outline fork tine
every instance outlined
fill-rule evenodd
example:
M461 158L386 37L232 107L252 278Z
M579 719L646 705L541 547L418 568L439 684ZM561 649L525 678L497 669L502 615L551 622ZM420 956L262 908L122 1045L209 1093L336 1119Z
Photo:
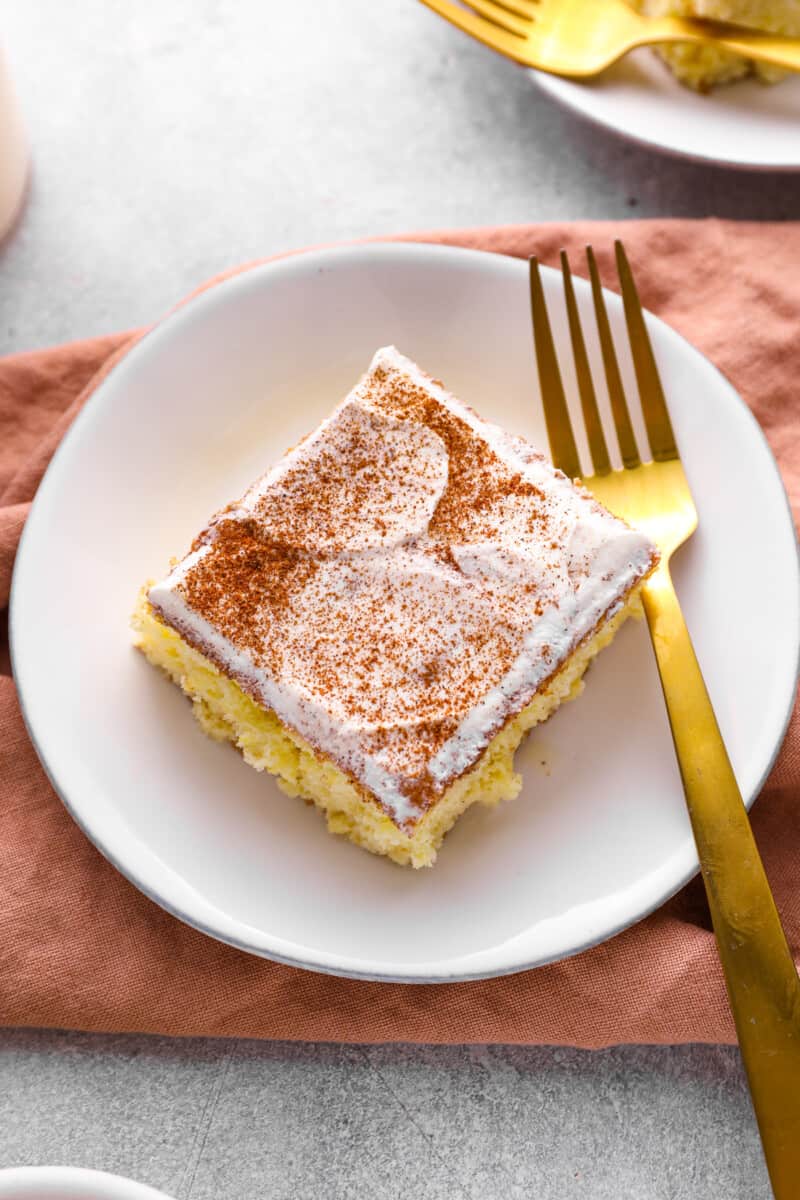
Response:
M560 256L566 303L575 367L585 427L595 475L604 475L610 472L611 466L599 412L575 298L567 253L562 249Z
M540 276L538 260L533 256L529 261L530 277L530 292L535 354L552 462L570 479L579 478L582 473L557 360Z
M623 388L613 341L610 329L598 270L592 246L587 246L586 251L599 336L613 418L617 434L622 461L626 469L640 465L640 458L634 436Z
M617 240L615 244L616 259L632 356L636 375L642 410L652 454L655 461L667 461L679 457L670 418L651 344L644 320L641 306L631 269L621 241Z
M493 0L462 0L462 3L479 14L485 17L499 27L524 38L529 33L531 24L530 20L512 12L502 3L498 3Z
M531 21L535 20L537 15L537 10L540 0L495 0L500 6L517 15L526 18Z
M450 0L421 0L426 6L453 25L492 49L516 61L524 64L526 60L524 52L525 43L524 39L508 32L497 25L454 3Z

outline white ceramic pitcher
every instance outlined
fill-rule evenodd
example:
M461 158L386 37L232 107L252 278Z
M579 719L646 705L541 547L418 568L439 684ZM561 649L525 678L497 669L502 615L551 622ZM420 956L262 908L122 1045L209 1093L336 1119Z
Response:
M5 57L0 46L0 241L4 237L16 219L24 197L28 166L28 150L21 117L15 94L13 90Z

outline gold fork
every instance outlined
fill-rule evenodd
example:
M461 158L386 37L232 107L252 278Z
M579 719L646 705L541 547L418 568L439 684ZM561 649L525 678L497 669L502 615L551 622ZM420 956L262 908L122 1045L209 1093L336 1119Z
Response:
M421 0L434 12L487 46L521 64L554 74L580 78L596 75L636 47L661 43L684 42L718 46L747 58L795 71L800 70L800 38L783 37L722 23L672 17L648 17L637 12L626 0L464 0L460 5L451 0Z
M642 595L731 1006L774 1194L780 1200L796 1200L800 1192L800 984L670 575L669 559L697 528L697 514L680 458L666 402L633 277L621 242L616 241L616 257L629 342L652 459L642 463L630 418L596 262L590 246L587 255L596 321L610 402L623 468L612 469L597 403L567 257L562 250L561 270L580 401L594 474L583 476L549 323L537 259L530 259L530 286L535 352L552 460L569 478L578 478L611 511L646 531L661 549L661 563L645 584Z

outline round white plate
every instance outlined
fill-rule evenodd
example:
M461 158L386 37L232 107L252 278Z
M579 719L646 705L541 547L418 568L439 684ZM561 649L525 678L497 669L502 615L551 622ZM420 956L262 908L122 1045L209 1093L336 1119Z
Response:
M526 782L521 798L494 811L473 809L457 824L432 870L406 871L328 835L317 811L287 797L229 749L204 737L181 694L129 647L127 623L139 586L185 549L206 520L324 417L364 371L375 348L391 341L488 418L546 445L532 355L526 263L509 258L427 245L371 245L305 254L253 269L211 289L170 315L112 371L71 428L43 481L27 525L15 570L11 618L15 670L29 728L51 778L76 820L107 857L145 893L189 924L255 953L338 974L402 980L447 980L514 971L573 953L630 924L664 900L696 870L697 864L646 630L632 622L594 667L584 696L532 736L517 758ZM653 318L650 326L700 516L700 528L676 565L677 583L744 796L752 800L775 754L793 701L800 623L795 539L777 467L749 411L714 367L671 330ZM558 275L544 274L561 351L568 343ZM621 332L621 304L611 296L612 327ZM578 281L578 300L588 314L588 286Z
M682 86L652 51L646 49L634 52L596 79L583 83L533 71L529 72L539 87L567 107L597 123L643 145L684 157L731 167L778 171L800 171L800 76L792 76L771 87L750 79L719 88L708 95L700 95Z
M72 1167L54 1166L11 1168L0 1171L0 1200L170 1200L166 1195L147 1186L118 1176L98 1171Z

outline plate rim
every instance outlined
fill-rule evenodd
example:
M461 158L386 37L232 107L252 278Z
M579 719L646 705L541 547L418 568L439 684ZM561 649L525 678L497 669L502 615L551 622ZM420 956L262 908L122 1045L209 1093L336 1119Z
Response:
M469 982L517 974L566 960L607 941L642 921L677 894L700 870L693 846L691 864L678 880L654 900L600 934L556 952L540 954L533 960L469 972L462 970L429 973L411 968L398 972L369 970L350 954L347 958L352 967L281 953L211 927L154 891L133 866L124 865L110 847L95 835L58 782L34 730L18 667L17 626L20 608L18 580L22 575L34 510L55 467L69 451L69 445L100 403L109 380L132 356L136 357L162 327L181 317L186 308L209 301L219 290L241 287L251 276L294 264L352 254L369 256L377 251L402 258L414 252L442 257L524 261L516 256L446 244L410 240L390 241L370 240L318 248L247 265L199 289L164 314L145 333L138 337L100 378L60 442L38 486L19 542L12 578L9 608L9 642L12 671L24 724L41 765L56 795L85 836L117 871L153 903L183 923L216 940L257 957L317 973L361 981L423 985ZM749 419L751 429L760 439L782 495L789 526L793 532L798 578L795 598L800 606L800 540L784 482L768 440L749 406L720 368L667 322L647 310L647 316L712 369ZM748 811L756 800L780 752L794 709L794 700L800 680L800 626L798 622L794 654L794 685L769 759L751 794L743 800ZM325 950L320 955L329 961L336 956ZM548 274L560 275L555 268L543 267ZM240 928L248 928L245 921L234 920ZM281 943L288 941L276 935L268 935Z
M745 159L725 157L694 151L663 142L632 131L606 119L593 110L582 106L573 100L574 90L588 85L579 81L562 77L533 68L527 68L527 73L532 83L550 99L567 111L596 128L602 129L619 139L651 152L662 154L674 159L695 164L718 167L725 170L749 172L755 174L777 174L789 176L800 174L800 153L796 162L753 162ZM738 81L734 81L730 86L735 86Z
M146 1200L172 1200L167 1194L147 1184L104 1170L61 1164L23 1165L0 1168L0 1198L6 1197L11 1200L28 1196L33 1200L41 1187L49 1200L56 1200L59 1196L65 1198L71 1193L77 1200L79 1189L84 1190L87 1200ZM22 1193L12 1190L21 1185ZM31 1187L37 1188L37 1193L29 1192Z

